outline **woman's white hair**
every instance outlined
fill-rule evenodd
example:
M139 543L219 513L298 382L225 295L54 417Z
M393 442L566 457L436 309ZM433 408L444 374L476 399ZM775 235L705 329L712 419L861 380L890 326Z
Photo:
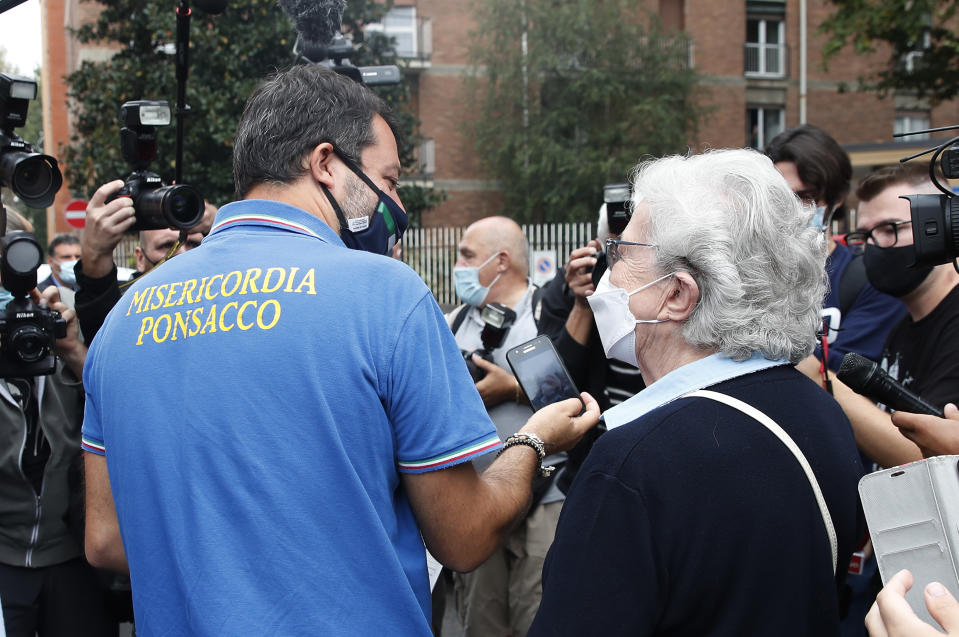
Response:
M717 350L738 361L758 352L768 359L787 359L795 363L812 353L821 323L820 312L827 288L825 269L826 248L823 233L808 225L814 210L803 206L767 157L753 150L739 149L711 151L690 157L674 156L642 163L634 170L634 205L648 205L647 241L655 245L655 266L661 274L686 270L699 285L700 300L683 328L684 339L692 346Z

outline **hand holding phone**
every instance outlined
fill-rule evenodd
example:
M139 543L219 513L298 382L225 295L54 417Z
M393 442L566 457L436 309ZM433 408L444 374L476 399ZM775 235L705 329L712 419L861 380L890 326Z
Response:
M506 356L508 363L535 411L555 402L570 398L579 398L579 393L549 338L545 336L539 336L508 351Z

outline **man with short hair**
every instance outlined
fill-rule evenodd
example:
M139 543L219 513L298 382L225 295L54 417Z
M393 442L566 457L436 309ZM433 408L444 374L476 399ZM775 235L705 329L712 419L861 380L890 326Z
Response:
M95 564L131 572L138 634L375 634L430 635L430 601L424 548L449 568L468 572L485 560L530 502L532 479L547 451L568 449L598 420L598 406L586 393L586 413L574 399L537 411L482 476L468 460L502 447L432 293L408 266L388 256L408 224L397 190L400 168L393 116L386 104L365 87L320 65L305 65L277 73L254 90L238 127L232 155L238 201L222 207L204 243L136 280L92 344L85 372L87 403L84 431L87 487L87 554ZM142 392L116 390L146 369L155 380ZM191 400L200 384L205 399Z
M519 225L508 217L494 216L476 221L468 227L458 245L459 255L454 269L455 291L464 304L447 315L458 346L467 353L483 348L482 334L486 326L482 311L491 304L499 304L515 312L515 318L509 330L489 353L492 362L473 354L472 361L485 375L475 383L500 437L504 439L517 432L532 414L529 404L522 397L518 382L509 371L506 352L537 336L538 288L528 280L529 262L528 242ZM539 606L543 560L552 541L564 497L551 479L543 479L537 486L533 506L528 516L509 533L504 544L473 572L454 575L458 611L467 637L485 637L489 635L525 635ZM547 458L546 463L554 465L565 461L565 453ZM490 465L490 460L479 458L473 462L479 471Z
M884 346L880 364L895 380L930 403L940 408L949 403L959 404L959 336L956 331L959 320L959 275L952 264L913 267L914 253L910 203L901 196L915 194L940 194L930 179L926 163L915 163L881 169L863 179L857 190L859 200L857 232L850 233L847 240L864 246L864 262L870 282L879 290L902 300L909 312L891 331ZM916 445L901 434L884 411L837 381L834 385L835 395L852 423L859 446L879 465L889 467L920 459L920 452Z
M71 290L76 290L76 276L74 268L81 256L81 242L77 237L71 234L59 234L49 243L47 260L51 270L50 275L37 284L37 288L40 292L52 285Z

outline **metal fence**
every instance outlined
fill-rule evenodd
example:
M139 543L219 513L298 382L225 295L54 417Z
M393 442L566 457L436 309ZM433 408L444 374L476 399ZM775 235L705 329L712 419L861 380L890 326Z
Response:
M457 247L466 227L433 227L410 229L403 235L403 260L419 274L434 294L439 304L446 307L458 304L453 287L453 267L457 258ZM543 275L547 262L548 253L552 253L552 264L563 265L572 250L583 246L596 235L592 223L530 224L521 226L530 244L531 263L530 268L531 276Z
M467 227L432 227L408 229L403 236L403 260L419 274L434 294L438 303L445 307L451 307L459 304L454 292L452 270L457 258L457 247ZM572 250L583 246L596 235L592 223L530 224L521 226L530 244L530 272L535 281L537 274L537 266L546 266L546 257L552 254L552 264L562 266ZM114 261L118 266L135 268L135 247L138 243L137 235L125 236L114 252ZM539 276L545 276L546 272L540 271Z

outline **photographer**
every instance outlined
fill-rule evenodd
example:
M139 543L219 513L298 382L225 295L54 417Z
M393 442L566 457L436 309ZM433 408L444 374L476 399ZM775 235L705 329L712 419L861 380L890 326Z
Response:
M517 432L533 412L522 396L518 382L508 370L506 351L537 336L536 309L539 296L538 289L528 279L528 243L519 226L507 217L488 217L469 225L458 246L459 255L454 270L455 290L464 304L446 315L458 345L465 353L485 349L484 334L490 330L484 318L484 308L497 303L515 312L515 318L508 331L484 358L474 353L470 360L484 375L475 385L502 440ZM505 543L473 572L454 575L458 611L467 637L484 637L488 635L525 635L539 605L543 559L552 541L564 497L554 485L555 479L540 479L530 513L507 537ZM473 463L479 471L490 465L490 460L481 457ZM555 465L565 460L565 453L547 458L545 462Z
M126 232L133 228L136 218L132 198L123 196L108 200L125 185L122 180L116 180L101 186L90 199L86 212L86 226L82 242L82 257L75 267L77 284L76 307L82 332L87 342L91 342L109 312L122 294L117 277L117 269L113 259L114 251ZM136 250L136 277L146 273L165 257L179 237L178 231L166 229L140 231L140 243ZM177 250L176 255L198 246L210 228L216 207L206 202L203 221L192 230L185 243Z
M56 341L57 364L53 374L0 379L0 426L5 441L0 446L0 471L3 475L3 512L0 523L0 590L6 634L10 637L32 637L37 633L50 636L87 635L94 637L116 634L116 626L108 620L105 595L92 568L84 561L82 547L83 538L80 437L84 392L80 379L87 349L79 339L75 313L59 300L58 286L50 286L41 294L31 291L32 302L59 311L66 322L66 336ZM8 230L31 230L16 214L8 210ZM2 303L4 307L13 296L8 293Z
M608 358L603 348L587 298L594 292L596 283L606 269L605 244L608 238L619 239L619 232L611 232L606 203L600 209L597 230L598 237L587 245L571 252L566 264L544 288L540 331L551 338L577 386L595 396L603 409L620 403L642 390L645 386L639 370L632 365ZM615 230L621 231L629 217L620 217L615 225Z
M95 565L130 571L138 630L145 634L360 635L381 633L430 636L430 600L424 547L448 568L469 572L485 560L525 510L545 453L567 449L599 420L595 400L564 400L532 415L518 434L501 445L433 295L413 269L389 256L409 223L396 189L400 174L394 118L387 104L365 87L321 65L303 65L276 73L258 86L246 105L232 149L237 201L221 208L203 244L137 279L91 345L84 376L87 397L84 436L87 500L87 554ZM144 392L117 391L146 370L157 380ZM468 461L501 447L505 450L481 476ZM202 383L204 400L187 400Z

